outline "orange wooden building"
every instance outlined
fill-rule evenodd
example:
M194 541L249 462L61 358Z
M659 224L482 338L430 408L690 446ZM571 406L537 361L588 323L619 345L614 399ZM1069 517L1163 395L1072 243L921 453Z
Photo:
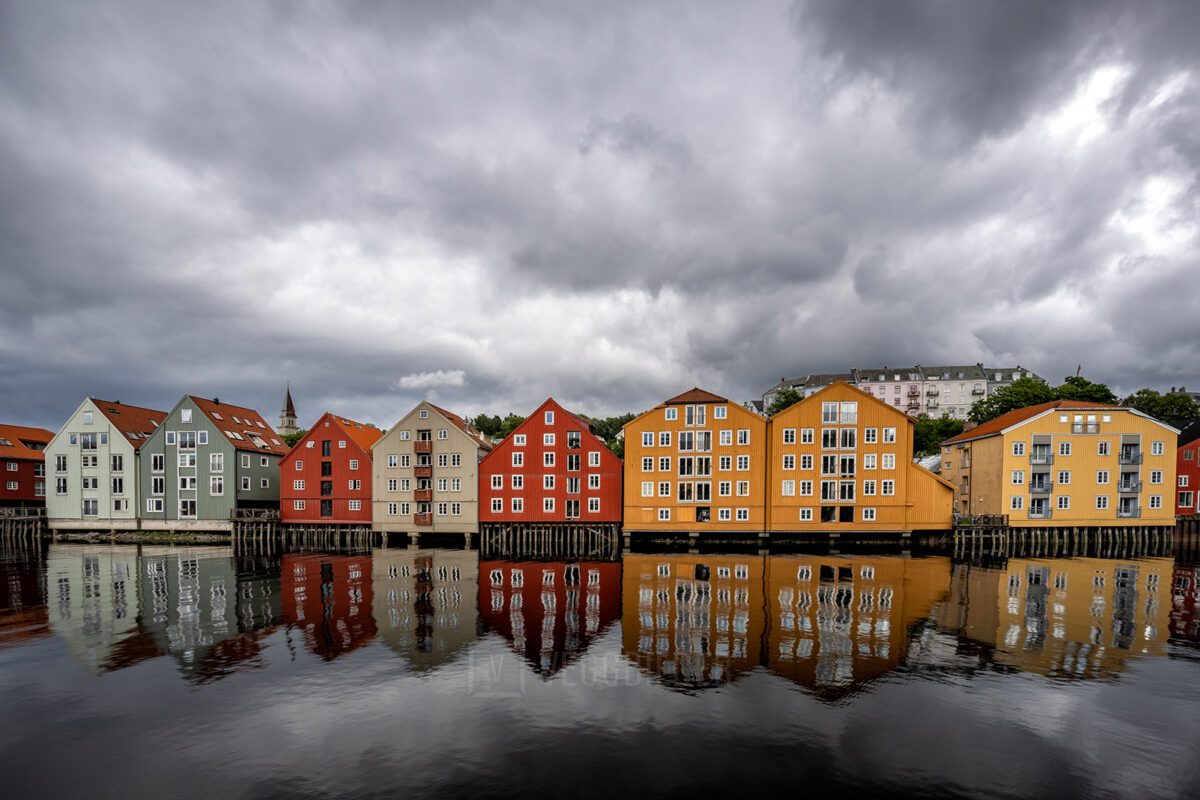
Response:
M766 529L765 496L767 440L765 419L736 403L696 387L656 406L625 425L625 482L624 529L633 532L761 532Z
M372 520L372 446L383 434L382 430L330 413L326 412L280 462L280 509L282 523L333 524L353 524L370 525Z
M953 484L912 462L914 420L897 408L844 382L836 382L775 415L769 422L769 478L767 482L768 528L769 532L902 532L949 529L952 524Z

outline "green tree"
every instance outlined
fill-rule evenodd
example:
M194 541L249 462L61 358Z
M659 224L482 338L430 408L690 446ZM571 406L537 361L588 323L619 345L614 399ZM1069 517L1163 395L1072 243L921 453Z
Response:
M975 403L967 415L970 420L977 423L983 423L1013 410L1052 401L1057 398L1055 389L1040 379L1024 377L1007 386L999 388L989 396Z
M794 388L786 387L777 392L769 405L765 410L768 416L773 416L788 408L804 399L802 394Z
M521 423L525 421L526 417L510 413L501 420L499 435L495 438L502 439L507 438Z
M1200 409L1190 395L1180 392L1173 392L1162 394L1154 390L1146 388L1137 391L1122 400L1122 405L1139 411L1175 427L1181 427L1190 421L1200 417Z
M307 429L299 429L295 433L287 434L280 434L279 438L290 448L294 447L307 433Z
M916 420L914 431L913 448L913 455L918 457L937 454L940 450L941 442L964 431L964 421L951 417L947 413L935 418L931 418L925 415L919 416Z
M480 414L466 421L482 433L490 437L494 437L498 435L502 428L502 419L497 415Z
M1107 385L1090 381L1081 376L1069 376L1056 390L1056 399L1071 400L1113 404L1117 404L1117 397Z

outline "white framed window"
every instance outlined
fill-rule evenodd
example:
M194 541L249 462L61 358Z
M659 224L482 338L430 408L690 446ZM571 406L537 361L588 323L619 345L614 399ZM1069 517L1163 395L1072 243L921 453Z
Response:
M269 458L266 456L260 456L260 466L265 468L270 466Z
M189 491L195 491L197 487L197 478L194 476L179 476L178 485L180 490Z
M723 429L719 431L718 438L718 444L721 446L732 446L733 438L733 431L730 429Z
M304 460L298 459L293 462L295 471L302 471L304 467Z
M668 421L674 421L678 419L678 409L675 407L667 407L665 410L664 419Z
M863 429L863 440L864 444L876 444L878 440L878 429L873 427Z
M1021 441L1014 441L1012 444L1012 455L1016 457L1021 457L1025 455L1025 442Z
M655 438L653 432L643 432L642 437L642 447L653 447Z
M1164 472L1161 470L1152 470L1150 473L1150 484L1162 484Z
M668 481L663 481L658 483L659 495L661 497L671 497L671 483Z
M747 455L739 455L737 458L737 471L749 471L750 467L750 457Z
M713 411L714 419L726 419L727 415L727 410L725 406L714 406Z
M598 513L600 510L600 498L593 497L588 499L588 513Z
M305 480L293 480L293 490L298 491L303 491L305 488Z
M387 480L387 491L390 493L395 493L398 489L398 480L393 478Z
M652 472L654 469L654 457L642 457L642 471L647 472Z
M783 444L787 445L796 444L796 428L783 428L782 438Z
M781 484L781 490L782 496L789 497L795 496L796 484L795 480L783 480Z
M1057 483L1062 486L1070 485L1071 481L1071 472L1066 470L1060 470L1057 474Z
M876 520L876 509L872 507L863 507L861 517L863 522L871 522Z
M270 488L270 482L269 478L260 478L260 489L266 489Z
M146 502L146 511L150 513L162 513L164 507L162 498L148 498Z
M1070 456L1072 443L1069 441L1059 441L1058 455L1064 457Z
M555 489L555 476L552 474L543 475L543 488L549 490Z
M1010 483L1013 485L1020 485L1024 484L1025 474L1023 470L1011 470Z
M242 468L246 469L250 469L251 463L250 456L247 454L242 454L241 459L241 464Z
M396 516L398 513L398 504L395 502L389 502L386 506L386 512L388 516Z
M877 454L873 453L865 453L863 456L863 470L875 470L877 467Z
M208 430L200 430L197 434L197 440L199 445L208 445Z
M895 481L890 479L881 481L881 495L886 496L894 496L895 492Z
M670 431L659 432L659 446L664 447L670 447L671 445L672 435Z
M448 429L438 429L438 440L448 440Z
M588 456L588 463L589 467L600 467L601 457L600 451L589 451Z
M306 506L306 501L304 500L298 499L293 501L293 509L299 511L305 510Z
M737 496L749 496L750 492L750 482L747 480L737 481L736 487L737 491Z
M549 425L554 424L555 416L555 412L551 410L544 411L544 424Z
M1165 446L1163 441L1153 441L1151 447L1151 454L1156 456L1163 455L1165 451Z
M513 438L514 446L519 447L526 446L527 442L527 434L514 434Z
M735 514L736 521L742 522L749 521L749 508L737 508Z
M732 517L732 510L728 508L719 508L718 511L718 521L730 521Z
M1070 495L1057 495L1057 508L1060 510L1070 510Z
M543 446L555 446L555 434L552 432L548 432L543 434Z
M802 480L800 483L800 496L812 497L815 483L812 480Z
M801 508L800 510L799 517L800 521L813 521L813 508Z
M896 439L896 427L885 427L883 430L883 443L895 443Z
M814 444L815 430L814 428L803 428L801 431L801 435L800 444Z
M643 481L641 484L641 497L654 497L654 481Z
M543 513L553 513L555 509L555 498L551 497L543 498Z
M513 474L511 482L511 488L515 490L519 490L523 489L524 482L523 481L524 476L519 474Z
M251 480L249 476L242 476L240 480L240 484L241 490L246 491L250 491L251 487Z
M411 504L408 502L402 502L399 504L400 508L400 514L403 516L408 516L411 512Z
M801 454L800 461L800 469L811 471L814 467L814 454Z
M182 452L178 454L178 466L181 468L195 468L197 464L196 454L189 452Z
M1109 455L1110 451L1110 447L1109 442L1105 441L1099 441L1097 444L1097 454L1100 456L1105 456Z
M671 517L671 508L658 508L658 521L670 521ZM675 409L669 409L669 411L673 411Z
M1107 510L1109 507L1109 497L1104 495L1098 495L1095 499L1095 506L1097 510Z
M176 433L173 431L166 431L165 436L165 442L167 446L171 446L175 445L176 441Z
M549 467L555 466L555 453L552 451L547 451L543 453L543 458L544 466Z
M221 475L210 476L210 496L224 496L224 477Z
M361 489L361 480L356 479L348 480L348 491L357 491ZM263 488L266 488L265 484Z
M1149 508L1155 510L1162 509L1162 495L1149 495Z
M512 498L511 503L511 509L513 513L523 513L523 498Z
M895 470L895 459L896 457L894 453L883 453L881 456L881 470Z
M419 412L419 419L428 419L429 415L428 409L421 408Z
M492 498L491 503L491 511L494 513L501 513L503 510L503 498Z
M411 454L401 454L400 459L400 468L409 468L411 465Z
M359 468L359 460L355 459L351 459L349 462L349 469L352 471L357 471Z
M522 452L513 452L511 460L512 466L517 467L523 467L524 462L523 458L525 454Z
M588 474L588 489L600 489L600 484L601 476L598 474Z
M795 455L791 454L785 454L782 459L782 469L786 471L793 471L795 468Z
M718 471L732 471L732 456L723 455L718 457Z
M406 492L410 491L411 487L411 479L405 478L400 480L400 492Z
M1019 495L1015 495L1010 498L1010 510L1023 510L1023 496Z
M863 480L862 489L863 496L875 496L876 492L876 481L872 479Z
M499 490L503 489L503 475L499 474L493 474L490 479L491 488L494 490Z
M1109 479L1110 475L1108 470L1098 470L1096 477L1096 483L1099 485L1106 485L1109 483Z
M397 468L399 465L399 459L398 454L389 454L387 457L387 468Z
M451 466L456 468L462 466L462 453L452 453L451 456Z
M739 446L750 445L750 429L739 429L737 432L737 443Z

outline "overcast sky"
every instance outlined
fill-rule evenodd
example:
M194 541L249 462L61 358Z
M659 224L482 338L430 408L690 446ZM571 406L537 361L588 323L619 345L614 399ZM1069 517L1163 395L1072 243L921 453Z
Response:
M738 400L757 397L781 376L910 363L1022 364L1057 382L1076 368L1121 390L1200 383L1200 257L1197 253L1200 186L1200 2L494 3L93 3L0 1L0 420L58 427L86 394L167 409L185 392L257 407L273 422L289 379L304 425L327 409L386 427L425 396L460 412L527 412L550 394L578 412L601 415L641 410L696 384Z

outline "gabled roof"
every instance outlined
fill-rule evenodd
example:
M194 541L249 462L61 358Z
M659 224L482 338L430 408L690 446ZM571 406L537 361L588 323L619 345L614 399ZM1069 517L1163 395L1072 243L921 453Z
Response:
M105 417L113 427L120 431L136 451L142 446L167 416L167 412L124 404L116 401L109 401L91 397L91 402Z
M43 449L54 437L54 433L46 429L21 426L0 424L0 457L13 459L44 460ZM29 445L40 445L40 449Z
M1183 426L1180 432L1177 444L1180 446L1186 445L1200 438L1200 420L1193 420Z
M693 388L665 401L664 405L672 405L702 403L725 403L730 402L725 398L701 389L697 387Z
M822 402L821 395L837 386L841 386L869 401L889 410L905 420L911 425L915 425L915 420L901 410L889 404L885 401L847 381L835 381L785 409L776 413L771 419L777 418L805 404Z
M327 411L321 418L329 417L362 449L369 451L374 443L382 436L384 432L374 427L339 416Z
M1132 411L1127 408L1109 404L1070 400L1056 400L1011 411L963 433L944 441L943 445L958 443L984 438L999 434L1008 428L1052 410L1102 410Z
M225 403L218 400L211 400L194 396L187 396L216 428L222 431L236 449L254 452L286 455L290 449L278 438L277 433L265 421L257 411ZM229 436L231 432L237 436Z
M426 401L428 405L457 427L464 433L477 442L479 446L489 450L492 448L492 444L482 432L470 425L463 419L456 414Z
M925 380L988 380L981 364L971 364L969 365L954 365L926 366L922 367Z

